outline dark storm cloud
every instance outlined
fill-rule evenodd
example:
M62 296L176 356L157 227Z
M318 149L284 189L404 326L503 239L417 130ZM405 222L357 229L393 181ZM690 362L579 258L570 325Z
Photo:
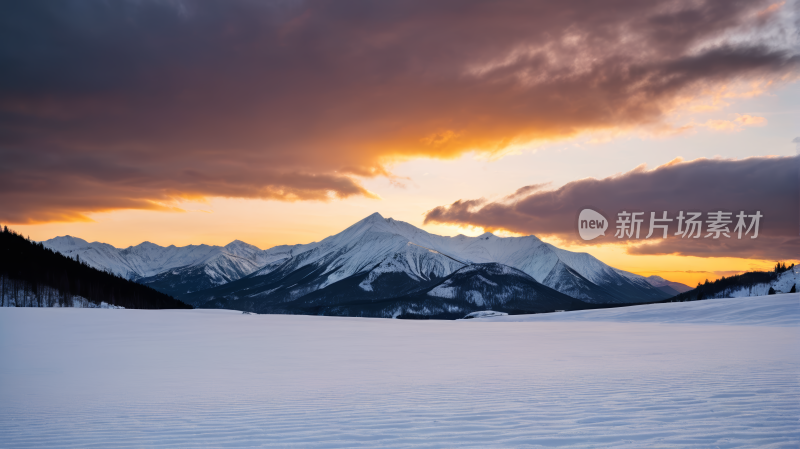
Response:
M358 178L391 175L386 164L413 157L451 158L475 149L491 152L530 139L567 137L582 131L658 123L679 98L685 99L710 86L749 77L778 77L798 67L797 51L756 37L776 26L773 16L781 12L765 1L521 1L425 0L397 1L192 1L25 0L0 2L0 144L3 178L0 182L0 221L30 222L80 218L87 212L125 208L160 208L177 198L219 196L289 200L319 200L369 194Z
M630 254L674 254L707 257L735 257L765 259L797 259L800 254L800 186L798 182L799 157L773 157L738 160L700 159L689 162L674 161L649 171L642 165L629 172L603 179L588 178L571 182L555 190L539 191L511 201L461 200L450 205L437 207L427 213L425 222L477 226L487 229L501 229L524 234L551 235L575 243L597 244L636 242L615 237L618 212L645 212L639 241L650 244L629 247ZM743 211L748 214L761 213L758 237L744 236L740 239L731 232L731 238L707 239L706 223L700 239L684 238L674 235L678 225L676 218L680 211L702 212L703 221L709 220L708 212L732 212L733 223L729 227L732 232L738 221L734 216ZM610 222L605 236L583 243L577 232L578 213L585 208L590 208L603 214ZM656 218L660 218L665 210L672 219L667 239L660 238L663 231L657 230L650 239L645 239L649 231L650 212L656 212Z

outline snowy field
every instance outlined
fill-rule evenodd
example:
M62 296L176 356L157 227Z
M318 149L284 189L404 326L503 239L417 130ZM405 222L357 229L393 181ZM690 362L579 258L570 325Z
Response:
M452 322L294 316L252 315L220 310L160 311L92 309L0 308L0 447L558 447L670 448L793 447L800 445L800 330L800 294L781 295L538 315L485 318Z

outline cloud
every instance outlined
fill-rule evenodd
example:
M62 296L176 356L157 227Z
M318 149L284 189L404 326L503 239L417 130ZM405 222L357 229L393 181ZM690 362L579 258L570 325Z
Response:
M745 115L740 115L734 120L738 123L744 126L764 126L767 122L766 118L757 116Z
M702 126L718 131L740 131L747 126L754 126L758 127L767 125L767 119L763 117L737 114L737 117L733 120L724 120L714 119L706 121Z
M556 237L574 244L626 244L628 253L646 255L672 254L705 257L734 257L758 259L796 259L800 253L800 187L798 179L800 157L755 157L741 160L701 159L685 162L677 160L648 171L643 164L628 172L602 179L587 178L571 182L557 189L545 191L536 190L513 201L459 200L448 206L439 206L427 212L425 222L480 227L489 230L501 229L517 233ZM732 212L733 223L728 227L732 232L738 220L734 217L742 211L752 215L758 210L763 216L759 222L759 236L755 239L744 236L741 240L731 232L732 238L709 238L689 239L674 235L677 230L677 220L670 223L668 238L662 240L660 230L651 239L644 239L649 232L650 212L656 212L656 219L665 211L674 220L680 211L703 212L702 220L708 220L707 213L719 211ZM581 241L577 231L577 216L585 208L590 208L603 214L611 222L606 236L589 242ZM639 241L614 238L618 213L623 212L645 212Z
M87 213L125 208L171 210L176 200L217 196L298 201L322 201L353 196L374 196L362 186L362 178L391 175L391 163L417 157L453 158L472 150L495 155L528 140L567 138L586 131L614 130L661 123L666 113L686 100L738 79L780 79L800 64L795 44L764 38L783 25L782 9L760 0L653 1L615 0L603 3L458 0L415 0L396 2L306 0L277 2L189 0L179 1L29 0L0 5L0 91L0 221L24 222L85 219Z
M731 121L725 120L709 120L703 125L713 130L720 131L732 131L740 129L737 123Z
M542 190L552 184L550 181L545 183L535 184L527 186L522 187L518 189L513 193L503 198L504 202L513 202L525 197L538 191Z

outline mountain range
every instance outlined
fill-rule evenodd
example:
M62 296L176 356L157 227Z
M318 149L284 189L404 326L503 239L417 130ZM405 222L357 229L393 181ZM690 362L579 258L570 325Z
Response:
M182 247L171 246L164 247L148 242L122 249L116 248L106 243L92 242L69 236L63 236L41 242L48 248L70 257L77 258L88 265L147 285L177 298L191 291L206 289L239 279L273 262L285 259L287 250L292 246L278 246L265 251L239 240L234 241L223 247L206 245L190 245Z
M103 270L109 271L147 285L198 307L220 307L259 312L332 314L378 316L462 314L476 310L525 311L584 308L589 304L628 304L664 300L689 287L653 276L648 278L610 267L589 254L565 251L532 236L502 238L489 233L476 237L435 235L403 222L374 213L339 233L315 243L278 246L264 250L237 240L223 247L204 245L162 247L148 242L122 249L98 242L91 243L69 236L59 237L43 242L44 246Z

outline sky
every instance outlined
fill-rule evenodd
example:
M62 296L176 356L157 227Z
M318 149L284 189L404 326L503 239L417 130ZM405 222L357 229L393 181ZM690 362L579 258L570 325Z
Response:
M533 234L564 249L588 252L613 266L646 275L654 274L689 284L747 270L770 268L777 260L800 262L800 165L795 138L800 137L800 3L760 1L608 1L604 2L458 1L369 2L365 1L38 1L0 3L0 222L39 241L66 234L123 247L149 241L162 245L225 244L237 239L262 247L318 241L375 212L445 235L493 233L504 236ZM667 212L675 221L680 211L762 214L759 238L680 238L674 220L668 238L614 238L616 222L621 211ZM610 225L606 235L587 242L577 236L577 213L587 206L602 213Z

